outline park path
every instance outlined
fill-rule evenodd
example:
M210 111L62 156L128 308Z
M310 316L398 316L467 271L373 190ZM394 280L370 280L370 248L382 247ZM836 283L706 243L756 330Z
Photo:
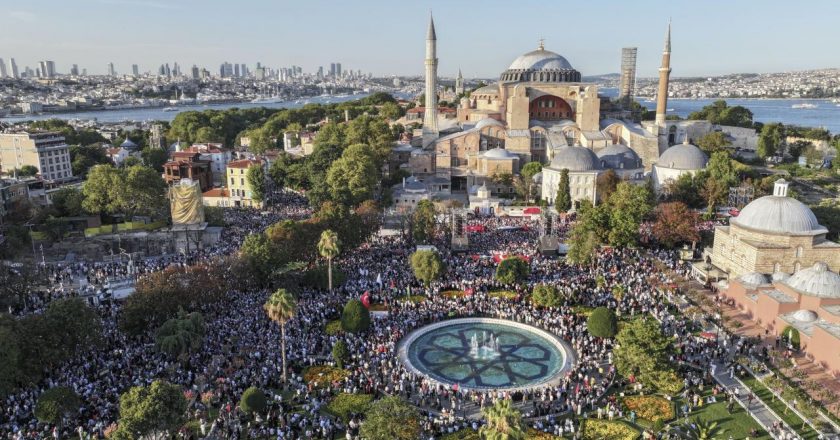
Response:
M737 395L736 399L741 406L760 424L765 431L775 439L780 439L779 435L773 432L772 428L776 422L782 423L788 430L792 432L788 426L768 407L759 399L755 397L750 405L747 396L751 393L748 387L736 378L731 378L729 371L724 365L717 363L715 369L713 376L718 383L725 387L729 394L734 396ZM735 395L734 388L738 388L740 392Z

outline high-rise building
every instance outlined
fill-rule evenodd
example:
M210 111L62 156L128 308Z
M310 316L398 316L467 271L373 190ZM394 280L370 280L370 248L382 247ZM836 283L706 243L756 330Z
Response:
M193 65L191 69L191 77L196 80L199 79L200 72L199 68L195 65Z
M116 73L114 65L112 62L109 62L107 66L107 72L108 76L116 76Z
M77 76L79 75L79 71L78 66L77 64L73 64L70 70L70 74L73 76Z
M35 133L20 132L0 134L0 167L5 170L19 169L26 164L36 167L39 174L47 181L59 180L65 180L73 177L69 151L69 147L61 134L52 132Z
M336 75L336 63L331 63L330 66L330 75L331 77L335 77Z
M230 62L225 62L221 64L220 69L220 76L223 78L227 78L233 76L233 66Z
M240 75L243 77L247 77L248 75L248 71L247 67L245 63L241 63L240 68Z
M139 76L139 66L136 64L132 64L132 75L136 77Z
M170 69L169 63L165 63L165 76L170 77L172 76L171 67Z
M5 78L7 75L6 65L3 59L1 57L0 60L0 78Z
M55 62L46 60L48 61L40 61L39 64L40 76L44 78L53 78L55 75Z
M434 18L430 16L426 39L425 78L425 105L423 125L423 146L425 147L433 142L438 136L437 106L438 102L437 97L437 69L438 61L436 55L436 34L433 19Z
M659 80L657 98L657 102L655 122L660 129L664 129L665 125L669 84L669 78L671 70L670 65L671 43L671 23L669 22L667 30L661 65L659 69Z
M623 108L629 110L634 95L636 75L636 69L637 47L629 47L627 48L622 48L620 77L619 100Z
M336 75L337 77L341 77L342 75L342 68L341 63L336 63Z
M18 80L19 76L18 68L14 59L15 58L10 58L9 61L9 70L8 72L11 77Z
M316 76L318 79L322 79L323 77L323 66L319 66L317 71Z
M233 76L238 78L239 76L240 78L240 65L238 64L234 64L234 74Z
M172 75L173 76L177 77L181 75L180 65L179 65L176 61L173 66Z

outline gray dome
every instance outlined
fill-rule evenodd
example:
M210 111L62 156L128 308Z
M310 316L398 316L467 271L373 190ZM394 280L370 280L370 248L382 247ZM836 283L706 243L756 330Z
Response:
M642 167L642 162L638 155L630 148L622 144L613 144L597 152L596 154L605 168L618 169L634 169Z
M514 159L518 159L517 155L506 150L502 148L494 148L484 152L482 155L484 158L491 159L502 159L507 160Z
M421 193L427 191L427 189L424 183L420 181L413 177L411 177L405 181L403 188L404 191L411 193Z
M129 149L136 148L138 145L132 141L128 138L127 138L119 145L123 148Z
M795 199L782 196L765 196L751 202L745 206L737 217L732 219L731 222L740 226L767 232L794 234L803 233L821 232L826 230L818 222L811 209Z
M813 311L804 309L800 309L791 315L795 320L802 322L813 322L818 319L818 315Z
M551 162L550 167L557 170L567 169L574 172L600 170L600 161L596 155L590 149L580 146L564 146L555 149L553 158Z
M742 283L746 285L754 287L761 285L769 284L770 281L766 275L756 272L750 272L741 275L738 279Z
M660 167L683 170L699 170L704 169L708 161L708 157L697 147L686 142L682 144L672 146L665 151L659 158L656 164Z
M571 64L562 56L554 52L546 50L541 48L524 54L515 59L509 67L509 70L516 70L520 69L535 70L556 69L560 70L565 69L572 69Z
M479 130L489 126L493 126L504 127L503 123L497 120L492 118L487 117L482 119L477 122L474 128Z
M487 85L477 89L472 92L471 95L482 95L489 94L498 95L499 93L498 87L495 83L491 85Z
M840 298L840 275L829 270L827 264L822 262L818 262L813 267L801 270L790 277L785 283L792 288L806 295L823 298Z

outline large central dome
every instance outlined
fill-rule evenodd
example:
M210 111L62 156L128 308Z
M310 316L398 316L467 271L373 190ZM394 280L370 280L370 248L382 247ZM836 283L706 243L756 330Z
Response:
M580 82L581 78L580 73L574 69L568 61L562 56L554 52L545 50L541 43L539 49L525 53L514 60L509 67L501 76L501 81L510 82Z

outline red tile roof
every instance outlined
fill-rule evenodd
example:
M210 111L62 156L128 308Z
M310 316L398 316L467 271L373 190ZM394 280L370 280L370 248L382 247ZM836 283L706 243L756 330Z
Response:
M214 188L202 193L203 197L229 197L229 190L225 188Z
M227 164L227 168L248 168L253 165L258 165L262 164L262 161L258 159L254 160L248 159L232 161Z

